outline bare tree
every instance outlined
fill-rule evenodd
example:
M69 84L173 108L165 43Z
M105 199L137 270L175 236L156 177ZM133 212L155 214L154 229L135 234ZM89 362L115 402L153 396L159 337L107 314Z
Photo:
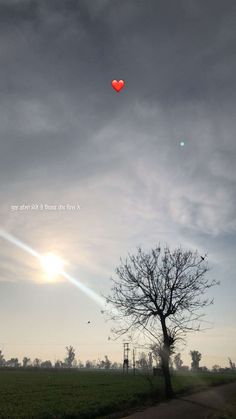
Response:
M111 368L114 369L118 369L119 368L119 364L117 362L113 362L111 365Z
M37 358L35 358L35 360L33 362L33 366L37 368L39 368L41 365L41 360Z
M47 369L52 368L52 364L50 360L45 360L47 361L43 361L41 364L41 368L43 368Z
M193 371L195 371L199 370L199 364L202 357L201 353L199 351L193 350L194 351L190 351L191 359L192 357L191 367Z
M58 369L58 368L62 368L62 364L63 364L61 360L56 360L55 364L55 368Z
M111 294L107 298L109 313L109 318L120 322L120 326L114 330L118 337L129 332L134 335L141 331L150 337L154 343L158 343L162 369L165 379L165 389L167 397L171 397L173 393L169 365L171 352L177 339L184 337L187 331L199 330L203 315L199 310L213 302L207 298L203 298L204 293L216 283L216 281L209 281L205 275L209 269L205 259L200 256L197 251L185 251L180 247L172 251L167 246L162 249L158 247L146 253L140 247L135 255L129 255L125 261L121 260L121 264L116 270L116 277L112 279L113 283Z
M98 363L98 367L102 369L110 369L111 365L112 364L110 360L109 360L107 355L105 355L104 358L104 360L99 360ZM93 364L94 366L94 363Z
M65 363L67 367L71 368L74 360L75 360L75 349L71 346L67 347L66 346L67 356L65 359Z
M229 365L231 370L234 371L235 371L236 367L235 368L235 363L232 361L230 357L228 357Z
M84 363L80 360L78 360L78 368L84 368Z
M183 364L183 362L181 358L181 354L179 353L175 355L174 359L174 363L177 370L180 370Z
M155 343L154 343L150 346L151 352L152 350L152 355L153 359L155 362L155 366L158 367L160 366L160 356L159 345Z
M148 360L147 356L145 352L141 352L139 355L139 356L136 362L137 367L141 368L143 370L147 370L148 368Z
M93 365L92 361L88 360L87 360L85 364L85 368L91 369L92 367L93 369Z
M111 361L109 360L107 355L105 355L105 361L104 368L106 369L110 369L111 365Z
M0 352L0 366L4 366L6 363L6 359L5 361L4 356L1 349Z
M22 366L25 368L29 366L30 362L30 358L29 358L25 356L22 361Z
M11 359L6 361L6 366L8 366L12 368L17 368L21 365L20 364L18 360L18 358L11 358Z
M219 372L220 368L221 368L220 365L216 364L215 363L212 367L212 372L216 373Z

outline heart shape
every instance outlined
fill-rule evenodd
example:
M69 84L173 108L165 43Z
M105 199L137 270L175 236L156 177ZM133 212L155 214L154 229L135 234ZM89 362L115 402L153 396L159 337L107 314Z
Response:
M114 80L113 80L111 84L112 84L112 86L114 89L115 90L118 92L123 88L125 84L124 80L118 80L120 81Z

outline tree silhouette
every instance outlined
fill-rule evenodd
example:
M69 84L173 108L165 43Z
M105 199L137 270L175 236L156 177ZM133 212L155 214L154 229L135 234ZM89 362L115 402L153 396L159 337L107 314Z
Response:
M12 368L17 368L21 365L20 364L18 360L18 358L11 358L11 359L6 361L6 366L8 366Z
M4 360L4 356L1 349L0 352L0 366L4 366L6 363L5 358Z
M146 353L142 352L139 355L138 359L137 359L136 363L138 367L144 370L147 370L148 366L148 359Z
M128 332L134 335L141 331L150 336L154 343L158 344L165 384L166 397L171 397L173 393L171 381L169 364L171 352L175 342L179 338L183 338L188 330L199 330L203 315L199 310L213 302L203 298L205 291L215 285L216 281L209 281L205 275L209 269L206 261L201 258L197 251L185 251L180 247L172 251L166 246L162 250L160 246L148 252L143 251L140 247L135 255L129 255L125 261L121 260L121 264L116 270L116 277L112 279L113 283L111 294L107 296L108 310L108 317L121 323L114 331L118 337Z
M29 358L25 356L22 361L22 366L25 368L29 366L30 362L30 358Z
M67 367L71 368L74 360L75 358L75 349L71 346L67 347L66 346L67 356L65 359L65 363Z
M45 360L47 361L43 361L41 364L41 368L48 368L46 369L51 368L52 368L52 364L50 360Z
M177 370L180 370L183 364L183 362L181 358L181 354L179 353L175 355L174 359L174 363Z
M197 371L199 368L199 364L202 356L200 352L195 350L191 351L190 350L190 354L192 358L191 366L193 371Z
M85 368L88 368L89 369L93 367L93 365L92 361L88 360L87 360L85 364Z
M229 365L230 365L230 369L234 371L236 369L235 364L231 359L232 358L228 357Z
M39 358L35 358L35 360L33 362L33 366L37 368L39 368L41 364L41 360Z
M58 360L56 360L55 365L56 370L57 369L62 367L62 361Z
M217 373L215 372L219 372L220 368L221 368L220 365L216 364L215 363L212 367L212 372Z
M105 355L105 359L104 364L105 369L110 369L111 363L111 361L109 360L107 355Z

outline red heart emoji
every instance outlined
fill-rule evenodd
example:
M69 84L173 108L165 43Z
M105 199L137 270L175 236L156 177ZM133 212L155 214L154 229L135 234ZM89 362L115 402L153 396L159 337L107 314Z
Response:
M112 86L114 89L115 90L118 92L123 88L125 84L124 80L118 80L120 81L114 80L113 80L111 84L112 84Z

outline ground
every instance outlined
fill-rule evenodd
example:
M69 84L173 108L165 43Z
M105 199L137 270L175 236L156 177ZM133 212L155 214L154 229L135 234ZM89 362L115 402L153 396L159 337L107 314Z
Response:
M224 408L220 409L221 410L217 413L213 415L211 419L236 419L236 392L235 390L235 394L228 399L226 404L225 404Z
M213 387L207 390L182 397L177 397L169 402L165 402L147 409L143 409L140 411L126 417L123 419L190 419L235 419L235 404L236 382L225 384L221 386Z
M10 418L15 419L25 418L44 419L55 418L60 419L71 418L89 419L102 417L107 418L115 412L121 412L115 417L121 417L123 412L129 412L145 405L149 405L164 399L163 384L162 377L148 377L144 375L132 375L124 376L118 372L70 370L13 369L0 369L0 419ZM195 375L191 374L177 375L173 377L174 388L179 394L203 389L210 385L216 385L220 383L236 380L236 375L228 374L222 375L204 374Z

